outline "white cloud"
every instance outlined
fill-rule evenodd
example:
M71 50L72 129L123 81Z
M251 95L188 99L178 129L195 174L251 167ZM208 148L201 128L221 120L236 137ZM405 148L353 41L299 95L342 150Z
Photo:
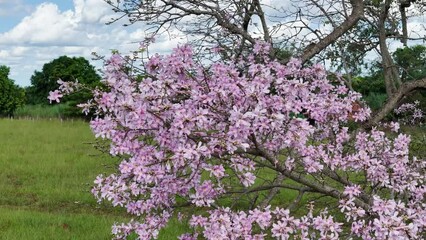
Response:
M9 56L9 52L5 50L0 50L0 58L8 58Z
M1 34L0 35L0 44L9 44L13 45L18 42L22 44L48 44L61 45L75 42L74 37L81 35L81 33L77 31L77 24L74 19L72 11L60 12L58 6L52 3L43 3L37 7L35 11L31 15L26 17L16 26L11 31Z
M109 55L112 49L116 49L125 54L137 48L145 36L144 27L139 24L124 28L121 22L110 25L104 24L116 15L103 0L73 0L74 8L63 11L54 3L43 3L39 5L8 32L0 33L0 63L11 67L11 78L16 80L18 84L25 86L30 85L30 78L35 70L40 70L44 64L62 55L73 56L81 56L91 60L91 53L96 52L101 55ZM172 48L174 42L162 36L152 47L152 51L164 52ZM102 63L96 61L91 63L100 68ZM0 0L0 4L6 1Z
M102 1L96 0L74 0L75 12L76 16L79 20L84 22L87 23L99 23L103 24L107 22L113 15L109 5Z

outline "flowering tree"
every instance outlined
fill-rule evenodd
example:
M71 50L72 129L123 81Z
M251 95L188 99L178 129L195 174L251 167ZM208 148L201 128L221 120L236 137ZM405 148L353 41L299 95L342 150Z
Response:
M98 116L90 122L96 137L110 140L110 153L123 159L115 173L108 176L99 175L92 191L99 201L109 201L114 206L123 207L136 218L128 223L114 225L112 230L116 239L124 239L133 232L141 239L157 238L159 233L173 215L177 215L191 227L191 232L183 235L179 239L263 239L272 237L278 239L340 239L344 238L383 239L422 239L426 225L425 184L425 162L408 154L409 136L401 134L394 138L387 138L384 132L374 129L370 132L349 130L348 123L368 120L370 110L359 106L360 95L348 89L340 80L330 81L320 65L302 68L300 61L295 59L283 64L269 58L270 45L258 42L251 54L205 66L194 61L191 46L179 46L168 56L155 55L143 64L143 79L133 74L124 57L114 54L106 63L104 80L107 89L94 89L94 100L81 105L85 111L94 110ZM296 211L297 207L306 205L306 198L313 195L328 198L328 208L311 202L305 211ZM50 100L58 100L60 96L80 86L63 83L58 91L50 95ZM277 197L278 190L290 196L294 195L294 199L277 204L271 200ZM188 205L194 210L188 214Z
M352 78L359 74L365 64L370 62L366 56L374 52L379 55L382 76L387 95L387 102L373 114L366 126L369 128L377 124L396 108L404 97L418 90L426 89L426 77L420 77L407 82L403 81L409 68L407 64L397 65L398 58L392 55L392 50L387 47L399 41L406 47L420 40L426 41L425 26L421 23L426 10L424 1L410 0L386 0L380 1L348 0L205 0L105 0L118 15L111 22L127 18L129 24L143 23L143 28L148 36L156 36L166 32L171 36L179 36L191 40L199 58L208 56L211 48L220 45L222 58L229 59L251 51L257 39L261 39L273 45L269 55L285 63L288 59L288 54L282 54L282 49L287 49L303 63L324 61L334 66L337 70L345 73L343 79L350 90L352 86Z

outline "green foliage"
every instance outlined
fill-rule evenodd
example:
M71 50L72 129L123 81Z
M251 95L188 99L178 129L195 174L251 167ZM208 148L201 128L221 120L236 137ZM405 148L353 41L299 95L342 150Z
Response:
M416 45L410 47L400 48L396 50L393 54L394 59L396 63L401 69L401 80L406 81L415 80L426 77L426 47L422 45Z
M368 95L364 95L364 99L367 103L369 107L373 110L378 110L382 107L385 102L387 98L387 94L384 93L370 92L369 91Z
M426 46L422 45L416 45L410 47L400 48L396 50L393 54L396 64L400 67L401 75L401 79L403 82L421 79L426 77ZM426 109L426 90L421 90L413 93L405 97L402 103L411 103L415 101L419 101L420 103L419 109Z
M49 92L58 88L57 81L60 79L66 82L79 80L79 82L92 87L98 85L100 82L101 78L97 73L94 67L84 57L74 57L62 56L48 63L44 64L42 71L35 71L31 78L31 82L32 86L26 89L28 97L27 103L32 104L48 104L47 96L49 95ZM69 98L79 99L79 102L83 102L87 99L85 94L80 95L77 93ZM66 101L70 99L63 99Z
M355 77L352 82L353 89L365 96L369 95L371 93L386 93L385 84L384 79L381 73L375 72L368 76L359 77Z
M293 49L289 48L274 48L275 56L275 57L281 61L285 61L283 62L290 60L291 57L293 57L295 51Z
M65 106L65 107L61 113L63 117L79 117L90 118L92 115L87 116L82 113L82 109L76 106L81 103L86 102L93 97L91 92L87 89L83 89L68 96L65 96L62 101Z
M386 92L382 66L380 62L376 61L371 64L370 69L370 73L366 76L359 76L354 78L352 84L353 88L364 96L364 99L373 110L378 110L384 103L387 97ZM412 47L399 48L393 53L393 57L397 66L400 68L400 75L403 82L415 80L426 77L426 47L422 45L410 46ZM406 97L403 102L413 102L418 99L421 103L425 102L426 96L426 91L423 91L416 94L412 95Z
M31 78L31 86L25 89L27 97L27 104L37 104L46 105L50 103L47 99L49 92L58 88L58 83L56 82L60 79L65 82L77 81L89 87L94 87L100 85L101 78L96 71L94 66L91 65L88 60L82 57L74 57L62 56L48 63L44 64L42 71L35 71ZM79 103L85 102L92 97L91 92L82 90L65 97L61 100L67 107L61 112L61 116L68 117L72 117L83 116L80 109L75 106Z
M12 116L15 110L24 103L25 98L25 94L24 90L15 84L13 80L9 79L10 68L6 66L0 66L0 116Z
M422 45L417 45L411 47L399 48L392 54L396 64L400 69L401 76L401 80L404 81L416 80L421 78L426 77L426 47ZM353 81L353 85L354 89L364 95L368 95L370 92L379 93L386 93L382 64L378 61L374 61L370 66L370 71L368 75L360 77L356 77Z

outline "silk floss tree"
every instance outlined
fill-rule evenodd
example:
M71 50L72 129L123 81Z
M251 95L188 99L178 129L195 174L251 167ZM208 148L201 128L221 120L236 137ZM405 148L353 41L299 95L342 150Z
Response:
M371 3L360 0L342 1L296 1L294 7L278 7L270 1L246 0L117 1L107 1L115 11L129 17L130 23L145 22L149 26L148 33L152 37L163 31L177 30L186 35L198 35L193 45L180 46L167 56L153 55L143 66L142 72L134 75L134 64L116 53L106 62L104 79L105 87L94 90L94 99L82 105L83 109L98 114L90 123L96 136L110 142L110 153L123 159L114 175L97 177L93 192L100 201L110 201L114 206L126 208L135 220L113 226L114 237L119 240L135 234L139 239L157 238L160 230L167 225L172 216L176 216L191 229L179 239L420 239L424 238L425 214L424 161L408 154L409 136L402 134L389 136L374 126L408 93L425 86L425 79L400 84L386 44L386 37L399 36L392 17L394 1ZM362 52L353 54L355 61L369 49L380 48L387 89L392 93L383 109L369 118L370 110L359 104L361 96L351 90L351 85L352 61L347 51L353 45ZM339 52L339 61L346 72L345 78L331 76L319 65L303 66L330 52ZM203 48L211 49L216 63L202 64L196 60ZM286 60L280 49L285 44L299 46L295 51L297 59ZM53 92L50 99L57 100L63 94L83 86L62 84L58 92ZM328 22L329 27L317 28L309 24L310 20ZM407 19L406 11L410 7L401 1L401 19ZM365 33L371 33L370 39L380 38L364 45ZM407 21L403 21L403 37L407 41ZM398 132L398 122L387 126ZM294 33L289 36L281 34L283 29ZM257 40L256 31L267 44Z
M122 159L115 174L97 176L92 192L99 201L106 201L117 207L123 207L134 217L132 221L113 225L112 230L115 239L124 239L133 233L140 239L155 239L173 216L177 216L191 228L190 232L176 237L186 239L423 239L426 222L425 189L425 161L409 155L410 137L402 133L388 138L384 132L374 128L369 131L353 131L350 126L368 120L371 111L366 107L353 109L353 104L360 101L361 95L349 90L339 78L329 79L327 72L319 65L303 67L300 60L293 59L284 64L270 58L270 44L258 40L251 53L205 66L194 60L193 51L190 45L179 46L166 56L155 55L143 64L143 74L133 75L126 57L115 54L106 62L103 81L106 86L94 90L94 99L80 106L86 111L94 111L97 116L90 124L95 136L110 141L110 154ZM77 90L82 85L63 83L57 92L52 92L50 100L57 100L61 95ZM327 205L308 200L313 197L326 199ZM392 123L391 128L398 132L398 123Z

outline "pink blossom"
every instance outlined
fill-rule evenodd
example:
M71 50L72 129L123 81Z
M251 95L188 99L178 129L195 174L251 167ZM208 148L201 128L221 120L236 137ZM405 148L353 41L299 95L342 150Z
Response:
M60 102L60 98L64 97L63 96L59 90L54 90L56 91L50 91L49 94L48 98L51 104L53 102L51 101L56 101L58 103Z
M349 186L345 187L344 194L348 195L350 199L351 198L352 198L359 195L361 192L361 190L359 186L355 185L351 186Z

